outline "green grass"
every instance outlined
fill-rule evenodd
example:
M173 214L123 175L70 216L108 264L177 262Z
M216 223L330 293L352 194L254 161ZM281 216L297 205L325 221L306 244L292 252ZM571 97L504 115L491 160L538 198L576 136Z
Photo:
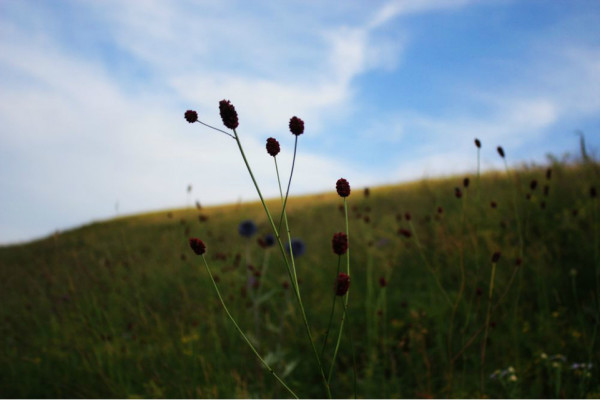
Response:
M357 361L357 391L359 397L599 397L599 344L600 199L590 197L589 187L600 188L599 164L589 160L569 163L553 162L551 180L545 178L545 168L530 166L515 171L484 174L479 184L473 175L468 189L462 187L462 177L419 181L405 185L371 188L369 197L354 187L349 201L352 280L349 312L331 386L334 397L354 397L351 336ZM201 260L188 247L189 236L199 237L208 245L206 255L229 309L269 363L301 397L324 397L323 388L292 291L282 285L289 277L276 247L266 250L236 234L239 221L252 218L259 226L259 236L271 232L260 202L191 210L173 210L97 223L24 245L0 248L0 396L5 397L286 397L290 395L262 367L223 312ZM338 258L331 250L331 235L345 229L341 198L332 193L290 199L286 208L293 237L303 238L307 251L296 263L302 296L316 345L320 349L328 323ZM485 360L481 361L492 261L494 251L502 252L496 269ZM248 264L261 271L269 263L259 291L247 286ZM323 362L328 370L339 325L334 324ZM593 362L589 376L571 365ZM267 202L274 216L282 210L279 199ZM341 320L341 304L338 300L334 322ZM400 228L412 231L410 239L398 234ZM454 187L462 188L463 198L454 198ZM503 377L489 378L497 370L507 370ZM531 191L530 180L537 179L539 187ZM387 279L387 287L379 286L381 276ZM410 211L412 227L403 216Z

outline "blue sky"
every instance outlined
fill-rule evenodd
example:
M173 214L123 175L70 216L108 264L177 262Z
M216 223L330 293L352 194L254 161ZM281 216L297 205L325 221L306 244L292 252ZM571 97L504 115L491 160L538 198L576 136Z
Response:
M264 150L265 139L273 135L281 142L280 168L288 170L294 141L286 126L293 114L305 120L306 130L299 140L299 153L291 194L332 190L338 177L346 177L355 188L456 173L473 173L476 167L475 136L482 140L482 168L493 169L503 166L494 149L502 144L512 166L527 161L544 162L547 153L577 152L576 130L584 131L589 146L597 150L600 143L600 3L596 0L453 0L271 1L0 1L0 243L12 243L44 236L55 231L116 215L134 213L188 205L187 185L194 187L190 198L208 204L257 199L233 139L185 121L183 111L195 108L204 122L221 126L217 102L229 98L240 114L239 134L266 196L278 194L271 157Z

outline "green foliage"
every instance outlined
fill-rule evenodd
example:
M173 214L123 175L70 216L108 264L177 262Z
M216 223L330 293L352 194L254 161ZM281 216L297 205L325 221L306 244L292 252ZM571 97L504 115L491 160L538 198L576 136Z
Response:
M546 168L526 167L516 171L486 174L465 188L461 200L454 197L454 187L462 185L462 177L422 181L406 185L372 188L368 197L355 187L349 201L352 281L348 319L331 386L335 398L354 395L350 335L354 343L358 368L357 390L360 397L586 397L600 393L598 370L599 346L600 199L589 196L590 186L600 187L599 165L588 159L581 163L553 163L551 180L545 177ZM255 239L271 231L259 202L194 210L177 210L101 222L24 245L0 248L0 394L4 397L195 397L280 397L289 395L262 367L242 341L221 308L200 259L188 248L188 236L200 237L207 245L207 256L228 308L269 363L303 397L322 397L322 389L291 290L284 287L289 278L276 248L262 249ZM341 200L333 194L291 198L286 206L292 235L303 239L307 252L296 260L300 287L315 341L320 349L328 323L338 258L331 250L331 235L345 229ZM481 353L493 254L496 250L502 252L496 272L484 362ZM259 234L249 240L236 234L239 221L252 218L259 226ZM323 361L328 369L334 346L329 340ZM268 202L275 216L281 212L279 201ZM412 231L410 238L397 234L400 228ZM256 271L258 288L247 284ZM537 189L529 189L533 178L539 182ZM447 292L450 305L434 280ZM403 215L410 211L412 227ZM339 302L335 318L342 316Z

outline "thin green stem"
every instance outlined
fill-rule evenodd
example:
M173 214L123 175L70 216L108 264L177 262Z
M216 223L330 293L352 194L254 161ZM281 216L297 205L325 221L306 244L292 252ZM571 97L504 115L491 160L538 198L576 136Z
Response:
M354 398L357 399L357 374L356 361L354 344L353 337L351 330L349 332L349 337L351 346L351 350L353 363L353 380ZM344 315L345 313L347 320L348 318L348 323L350 326L350 319L348 315L348 309L347 304L344 304Z
M291 182L294 170L296 156L298 139L298 135L295 135L295 140L293 157L290 176L289 178L288 185L286 191L285 200L284 198L283 203L282 212L279 221L279 229L281 229L281 226L282 222L285 212L291 184Z
M321 354L321 359L323 359L326 346L333 319L334 311L335 309L335 305L337 296L336 295L334 291L330 316L326 333L322 347ZM341 255L339 255L338 258L338 262L336 274L336 278L339 274L340 267L341 261Z
M409 224L412 232L415 238L415 239L419 253L425 264L433 276L436 284L444 296L445 299L450 306L452 306L452 303L447 293L441 284L436 274L429 262L425 256L424 252L415 228L411 220L409 220Z
M293 253L291 243L291 239L289 244L290 250L290 256L292 263L292 267L290 264L285 253L285 252L279 231L276 227L272 217L264 201L260 190L245 156L242 146L236 131L234 130L236 140L244 161L254 184L275 235L282 255L286 264L291 283L302 314L304 325L320 371L321 375L328 397L331 398L330 388L323 369L321 360L316 349L306 314L301 298L298 284L295 272ZM279 175L276 161L275 160L278 179L279 183ZM287 217L285 213L283 218L287 221ZM290 236L288 226L288 240Z
M492 267L492 271L490 280L490 284L488 296L488 306L486 316L484 337L483 340L481 354L481 365L480 376L481 394L485 393L484 392L484 367L486 351L486 347L488 335L490 319L491 315L492 304L492 300L496 268L497 263L493 261Z
M327 382L330 383L338 352L341 341L346 314L347 313L343 312L336 344L332 361L330 367ZM349 233L348 212L347 201L345 196L344 199L344 204L345 222L346 234L348 242L348 248L346 254L347 266L346 273L350 278L350 240ZM344 302L343 302L345 311L347 308L350 290L349 288L345 295Z
M449 367L448 390L450 394L452 387L453 366L452 357L452 343L454 324L456 313L464 292L465 286L465 276L464 253L465 218L465 211L468 194L465 190L465 195L462 204L461 226L460 239L460 268L461 278L459 292L455 300L452 311L449 325L448 338L448 353Z
M214 127L199 120L195 121L205 126L220 132L225 134L234 139L235 139L235 136L229 133L218 128Z
M272 374L293 397L297 399L299 398L295 393L279 376L260 355L254 346L248 338L241 329L231 314L226 306L216 283L206 260L204 255L201 256L212 283L214 287L220 302L229 318L232 322L244 340L248 345L256 356L267 370Z

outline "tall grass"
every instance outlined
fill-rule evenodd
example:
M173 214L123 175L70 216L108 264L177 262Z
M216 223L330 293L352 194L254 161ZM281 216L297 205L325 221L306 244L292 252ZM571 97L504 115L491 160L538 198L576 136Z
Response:
M351 228L352 292L346 307L334 308L327 349L320 358L329 372L333 346L340 337L331 391L335 397L379 397L597 397L600 393L598 370L600 208L590 188L600 188L599 164L589 156L584 160L551 160L549 165L480 174L475 186L475 200L465 187L459 200L454 189L463 178L425 180L405 185L371 188L369 196L353 195L351 205L339 211L340 199L335 193L288 199L284 210L295 237L303 238L307 251L294 264L314 343L321 349L331 319L335 269L339 258L331 252L331 233L342 229L346 217ZM261 246L256 241L274 230L260 202L226 206L167 211L97 223L24 245L0 248L0 373L0 393L4 397L286 397L291 396L246 346L224 312L207 272L188 248L188 236L202 237L207 244L206 259L223 300L240 328L273 371L300 397L324 397L323 383L302 328L303 315L296 305L295 282L284 268L275 248ZM250 219L259 226L252 240L237 235L239 222ZM274 215L281 215L282 198L263 201ZM248 263L256 270L257 286L248 285ZM535 192L527 186L534 179L541 183ZM520 228L517 232L515 210L519 210ZM495 251L502 253L495 263L490 262ZM346 316L342 336L339 323Z

